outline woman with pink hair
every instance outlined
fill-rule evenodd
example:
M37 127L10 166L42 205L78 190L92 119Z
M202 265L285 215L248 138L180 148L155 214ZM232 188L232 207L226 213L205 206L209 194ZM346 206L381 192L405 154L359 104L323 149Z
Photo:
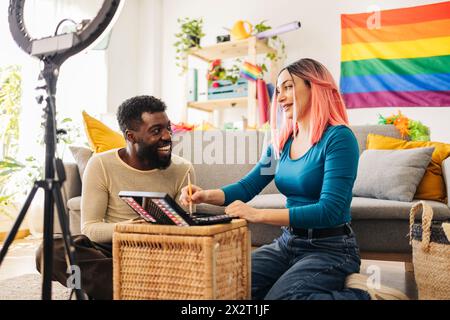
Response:
M350 211L353 184L356 178L359 155L357 140L348 125L348 119L344 103L332 75L321 63L311 59L301 59L284 68L279 74L271 111L272 142L259 162L246 176L236 183L214 190L205 190L193 185L191 198L185 188L180 199L183 204L194 203L205 203L227 206L225 212L253 223L262 223L282 226L283 234L272 243L260 247L252 252L252 299L280 299L406 299L402 293L386 287L369 288L365 277L359 274L360 256L354 233L350 225L351 218ZM245 204L264 189L274 178L278 190L287 197L286 209L258 209Z

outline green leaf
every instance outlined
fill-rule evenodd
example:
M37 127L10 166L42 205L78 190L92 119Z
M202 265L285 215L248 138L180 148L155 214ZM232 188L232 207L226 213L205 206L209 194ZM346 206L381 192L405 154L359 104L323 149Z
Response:
M197 19L186 17L180 18L180 16L177 20L179 27L179 32L175 33L175 37L179 39L179 41L177 41L173 44L176 49L176 60L181 61L185 61L186 57L186 53L192 48L200 48L200 45L195 42L190 38L192 37L200 39L206 35L202 32L203 24L203 18ZM182 73L184 73L186 68L185 65L175 64L182 69Z
M0 196L0 203L4 203L8 201L13 195L14 194L12 194L8 195Z

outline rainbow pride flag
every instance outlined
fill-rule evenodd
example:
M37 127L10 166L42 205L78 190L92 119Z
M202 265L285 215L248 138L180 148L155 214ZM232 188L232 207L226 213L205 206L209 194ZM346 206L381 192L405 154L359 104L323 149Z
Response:
M241 67L240 74L240 76L247 79L248 80L255 81L260 78L262 77L262 69L259 65L254 65L248 62L244 62Z
M435 107L450 106L450 1L433 4L399 9L379 11L378 25L376 13L350 14L341 15L342 40L341 59L341 71L340 88L348 108L433 106Z

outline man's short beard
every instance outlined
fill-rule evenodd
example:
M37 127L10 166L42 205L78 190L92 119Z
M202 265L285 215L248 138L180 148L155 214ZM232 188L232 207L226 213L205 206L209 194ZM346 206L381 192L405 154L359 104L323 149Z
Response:
M169 167L171 163L171 152L166 156L160 157L158 151L158 144L152 145L147 145L143 142L139 142L138 145L137 157L142 161L150 163L158 169L165 169Z

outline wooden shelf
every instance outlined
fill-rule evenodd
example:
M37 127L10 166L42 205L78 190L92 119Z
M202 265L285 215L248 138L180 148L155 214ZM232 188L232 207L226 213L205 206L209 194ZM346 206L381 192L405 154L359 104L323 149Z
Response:
M225 59L245 57L249 63L256 64L258 55L271 53L276 54L277 50L267 45L267 39L260 40L255 37L251 37L243 40L229 41L200 48L193 48L188 51L188 56L195 57L205 62L209 63L217 59L221 60ZM221 127L221 111L232 108L246 108L248 125L252 127L257 125L257 118L258 102L256 98L256 83L250 81L248 85L248 92L247 96L239 98L226 99L190 102L183 104L182 121L188 121L188 109L195 109L211 113L209 117L216 127ZM276 75L277 64L271 59L269 69L272 74ZM189 58L186 61L186 68L189 68ZM188 83L186 78L185 85L187 90Z
M229 41L201 48L191 49L188 54L196 57L202 60L209 62L218 59L236 58L238 57L247 56L249 53L249 43L251 38L235 41ZM268 47L267 41L256 39L256 54L276 53L276 50L269 46Z
M248 97L242 97L238 98L222 99L203 101L189 102L188 107L204 111L211 112L215 110L224 109L232 107L239 108L246 108L248 104Z

